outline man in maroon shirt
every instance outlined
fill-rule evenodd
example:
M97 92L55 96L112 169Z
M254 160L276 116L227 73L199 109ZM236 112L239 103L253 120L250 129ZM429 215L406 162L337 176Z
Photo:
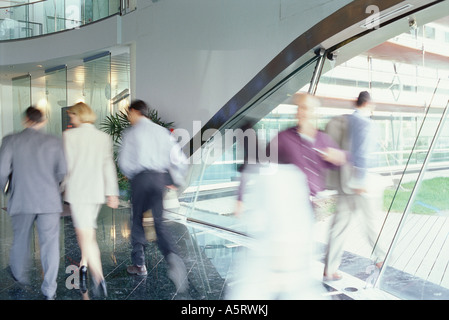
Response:
M325 190L325 169L335 169L344 164L347 160L347 154L339 148L330 136L316 128L314 121L316 117L316 110L320 105L319 100L314 96L304 93L295 93L292 98L292 104L298 105L297 115L298 125L280 132L277 137L271 143L276 143L278 152L278 164L293 164L300 168L306 176L309 186L311 196L315 196L319 192Z

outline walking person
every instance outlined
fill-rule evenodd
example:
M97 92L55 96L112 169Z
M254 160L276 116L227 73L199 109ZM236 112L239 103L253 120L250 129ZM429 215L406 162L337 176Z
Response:
M228 286L225 298L231 300L268 300L277 299L296 300L323 299L324 288L314 275L314 224L313 209L309 200L310 194L306 176L303 171L293 164L261 164L265 170L270 170L269 174L259 173L252 176L253 188L245 194L244 202L247 209L241 218L247 227L246 231L252 240L250 249L239 252L234 263L236 267L232 279L233 284Z
M316 120L316 110L320 104L319 100L314 96L304 93L297 93L292 96L291 103L298 106L296 118L298 122L297 126L289 128L280 132L277 136L270 144L275 143L278 151L278 160L279 164L293 164L300 168L307 178L311 198L318 195L317 194L325 189L326 169L332 169L333 170L347 162L347 155L344 151L340 150L338 146L329 135L317 129L314 120Z
M40 256L44 275L41 290L46 299L56 299L57 277L60 259L59 237L60 233L60 215L63 210L61 192L61 184L66 174L66 163L62 141L58 138L43 131L46 121L41 111L34 107L28 107L25 112L24 123L25 129L18 133L9 135L4 137L0 149L0 184L3 188L9 181L9 198L7 211L11 218L14 236L10 254L10 267L13 278L19 283L29 285L28 273L31 253L31 236L34 223L36 225L39 238Z
M124 133L118 160L121 171L131 182L132 220L131 237L132 251L131 255L132 265L127 267L127 272L134 275L147 275L144 250L147 243L142 222L144 212L151 209L154 221L158 245L162 253L169 264L169 276L176 285L178 292L185 290L187 282L185 266L178 254L168 229L163 221L163 197L167 179L167 172L172 168L176 168L178 172L183 172L185 167L185 161L171 161L174 155L179 156L183 154L168 130L154 123L147 117L149 109L145 102L141 100L134 100L129 107L128 116L131 126Z
M378 180L376 176L369 173L377 143L375 139L376 135L374 124L370 118L374 110L374 106L370 94L366 91L361 91L355 104L355 111L349 115L338 116L330 120L326 127L326 131L335 138L340 147L350 152L351 161L337 172L329 173L328 185L338 191L337 207L333 222L330 229L328 248L325 259L324 280L329 281L340 280L343 276L338 269L341 263L344 242L346 238L348 228L356 213L360 212L363 216L363 221L368 241L374 248L374 258L377 262L376 266L380 268L386 253L381 243L376 245L378 230L378 217L381 212L382 198L383 193L382 182Z
M84 294L87 290L87 269L91 273L94 283L95 292L98 296L100 287L105 296L107 296L107 289L103 274L99 247L96 238L97 218L100 210L105 202L110 208L117 208L119 202L118 198L119 194L116 167L113 158L113 147L111 137L95 128L94 124L96 119L95 113L87 104L80 102L70 107L67 112L71 123L75 128L64 131L63 135L64 147L67 161L68 173L65 182L64 200L70 204L71 214L81 252L80 271L80 289Z

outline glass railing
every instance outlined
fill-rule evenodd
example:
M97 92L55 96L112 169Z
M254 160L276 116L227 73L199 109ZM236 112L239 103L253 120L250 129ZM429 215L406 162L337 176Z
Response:
M276 136L280 128L277 123L270 124L260 119L269 114L280 104L285 103L299 88L303 88L307 91L320 56L316 56L308 54L301 58L301 66L273 87L259 99L247 108L245 113L237 116L239 120L235 120L233 124L217 130L212 130L203 134L202 140L206 141L196 155L192 156L192 175L187 187L180 197L180 207L177 212L186 216L188 220L210 225L238 233L247 234L247 223L241 219L237 206L239 205L238 198L241 193L242 175L240 168L244 161L245 156L240 138L245 139L249 132L255 132L257 136L259 152ZM241 128L251 122L254 122L246 129L254 129L247 131ZM251 190L250 186L246 190Z
M432 100L420 129L402 176L394 191L392 200L378 239L378 245L389 244L389 248L377 284L382 289L404 299L447 299L449 295L449 285L447 273L447 266L449 259L447 253L447 237L448 233L447 222L447 192L448 170L446 166L437 171L433 171L432 164L439 161L441 154L437 149L439 145L447 139L448 129L447 121L449 100L447 95L442 94L449 85L447 79L441 79L438 84L434 96L440 98ZM420 157L419 170L415 169L408 164L415 160L415 153L422 153L423 148L427 150L424 155ZM435 124L435 115L438 115L438 120ZM400 275L401 281L396 281Z
M122 0L46 0L6 7L0 7L0 41L5 40L11 40L29 38L81 27L85 25L117 14L131 12L136 6L131 7Z
M366 59L371 56L367 52L340 66L328 59L324 64L324 71L315 94L322 101L318 116L317 127L323 130L326 123L334 116L353 112L354 99L361 90L368 90L374 95L377 106L372 118L379 130L378 139L379 146L372 172L377 178L379 192L368 196L376 214L370 227L374 228L378 237L375 244L369 243L363 231L351 231L351 241L345 242L344 251L353 262L349 268L342 264L342 271L350 273L364 282L365 289L373 286L401 299L447 299L449 295L448 253L449 215L448 197L449 165L449 127L446 120L449 113L449 86L446 69L436 71L432 67L404 63L394 63L386 58ZM239 143L227 143L222 129L214 136L204 136L200 162L194 165L195 169L188 186L180 198L180 211L190 220L212 225L240 233L249 234L249 225L244 218L249 211L244 205L239 216L238 198L240 185L244 178L239 168L244 161L239 152ZM290 78L276 86L253 104L254 110L265 110L257 114L250 111L242 117L251 120L253 129L260 129L267 134L265 140L270 141L269 129L280 131L296 124L295 107L288 105L288 96L297 91L306 91L318 60L309 60ZM336 211L334 193L330 197L318 199L315 215L319 222L330 222ZM329 238L325 227L323 235L317 234L317 242L325 248ZM386 257L374 257L377 248L386 251ZM410 69L413 73L414 88L409 82ZM240 127L228 123L226 129L234 130ZM247 190L258 187L250 183ZM367 68L359 67L367 61Z

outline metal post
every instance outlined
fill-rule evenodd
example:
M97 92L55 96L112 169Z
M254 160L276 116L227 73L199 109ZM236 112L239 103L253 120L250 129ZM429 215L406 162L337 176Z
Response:
M320 56L315 67L314 73L313 73L308 92L309 94L314 95L316 91L318 82L319 81L326 57L326 52L325 50L321 48L316 51L316 55Z
M400 220L398 228L393 238L392 242L385 258L384 263L377 278L375 282L374 287L378 286L379 281L385 272L385 269L388 264L388 261L391 255L391 252L394 248L399 238L400 233L403 227L405 219L408 215L416 197L416 193L420 186L423 178L424 173L425 173L436 142L438 139L445 122L447 115L448 111L449 99L446 105L434 136L432 140L430 145L429 150L424 160L422 168L419 173L417 180L403 214ZM417 138L418 140L419 134Z

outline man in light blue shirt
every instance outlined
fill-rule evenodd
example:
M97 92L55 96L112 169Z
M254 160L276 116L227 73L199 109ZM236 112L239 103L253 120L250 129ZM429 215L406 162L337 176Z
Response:
M371 119L374 108L370 95L367 91L361 91L355 104L355 112L342 119L348 119L341 128L348 129L349 141L344 141L349 147L352 170L352 175L348 182L344 175L340 174L336 210L329 234L328 248L325 259L324 280L329 281L342 279L342 274L338 271L344 250L344 246L351 223L358 213L360 214L367 240L373 246L372 257L375 262L376 267L381 268L386 254L385 245L376 241L380 230L378 217L382 214L383 190L382 182L372 173L368 172L373 165L373 153L376 149L378 136L374 124ZM346 138L346 131L341 136Z
M132 101L127 115L131 125L124 133L118 159L119 166L123 174L129 178L131 186L132 216L131 243L133 248L131 253L132 265L127 267L128 273L136 275L147 275L144 251L147 241L142 223L144 212L151 209L154 221L158 244L159 248L169 264L169 276L177 287L178 291L185 290L187 282L185 266L176 252L175 245L172 241L167 226L163 222L163 197L169 171L174 168L179 172L185 171L186 165L185 157L175 140L167 129L153 122L147 118L148 110L146 103L140 100Z
M129 117L131 127L126 130L124 134L118 160L119 166L123 174L132 179L138 174L146 170L150 170L163 173L167 171L171 164L170 157L170 151L175 144L173 139L167 129L153 122L145 116L141 116L136 109L130 108Z
M351 145L351 159L354 167L352 179L350 183L354 189L365 189L367 170L372 167L373 156L377 143L375 139L375 129L374 124L370 118L372 114L374 106L371 99L370 94L366 91L361 91L356 102L356 108L352 115L349 116L349 122Z

